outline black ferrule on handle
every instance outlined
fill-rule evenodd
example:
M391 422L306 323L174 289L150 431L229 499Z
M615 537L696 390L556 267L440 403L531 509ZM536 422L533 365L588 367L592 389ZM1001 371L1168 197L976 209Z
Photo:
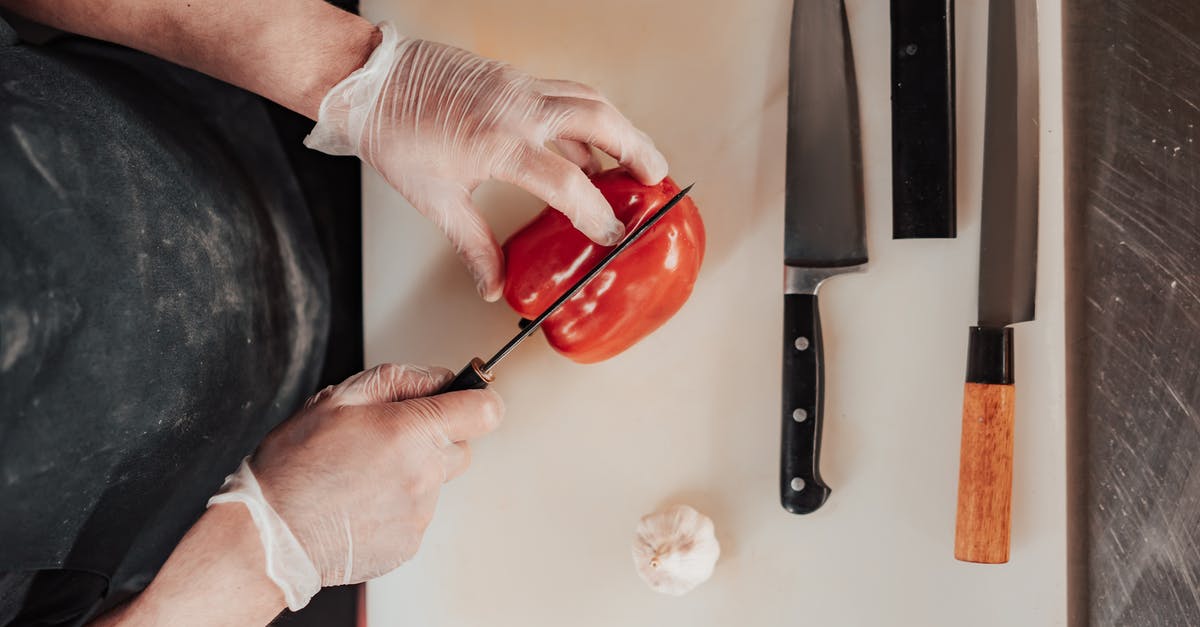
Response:
M811 513L822 506L832 492L820 477L819 464L823 411L823 350L820 325L818 300L816 294L785 294L783 346L782 431L780 490L782 506L794 515Z
M956 234L956 181L954 23L953 0L891 0L891 75L893 194L893 235L895 239L918 238L953 238Z
M990 327L974 326L970 329L966 383L1010 385L1014 384L1013 343L1013 335L1011 327Z
M458 372L454 379L438 392L439 394L462 390L485 389L494 380L494 376L483 369L484 363L480 358L474 358L468 365Z

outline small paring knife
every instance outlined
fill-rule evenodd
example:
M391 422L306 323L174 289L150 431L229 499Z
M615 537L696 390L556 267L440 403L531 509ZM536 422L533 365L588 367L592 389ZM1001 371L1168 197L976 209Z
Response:
M550 306L531 321L522 323L521 331L486 362L476 356L439 393L473 389L485 389L494 379L493 371L498 363L538 329L543 322L601 272L622 252L662 219L667 213L672 208L687 195L695 183L684 188L640 226L628 235L587 273L558 298Z

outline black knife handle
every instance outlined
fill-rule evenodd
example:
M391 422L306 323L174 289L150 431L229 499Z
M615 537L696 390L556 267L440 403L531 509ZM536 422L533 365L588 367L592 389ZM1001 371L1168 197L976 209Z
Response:
M484 364L482 360L474 357L469 364L459 371L453 380L452 380L437 393L441 394L456 391L480 389L485 389L494 378L492 374L483 369Z
M818 298L815 294L785 294L783 347L782 430L780 491L783 508L794 514L805 514L813 512L824 504L832 491L820 477L819 459L823 417L823 360Z

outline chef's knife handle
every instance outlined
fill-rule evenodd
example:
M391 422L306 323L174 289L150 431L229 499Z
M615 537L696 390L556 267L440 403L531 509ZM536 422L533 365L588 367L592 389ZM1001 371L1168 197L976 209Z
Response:
M781 502L785 509L794 514L809 514L823 505L831 491L821 478L819 470L819 458L823 417L823 360L818 298L815 294L785 294L783 348L783 372L781 474L780 480Z
M1009 557L1013 455L1013 427L1015 392L1012 368L1012 330L1008 328L971 327L967 379L964 391L955 545L955 558L962 561L981 563L1006 563Z
M484 370L484 364L482 360L475 357L468 365L458 372L454 379L452 380L438 392L439 394L464 390L485 389L494 378L492 374Z

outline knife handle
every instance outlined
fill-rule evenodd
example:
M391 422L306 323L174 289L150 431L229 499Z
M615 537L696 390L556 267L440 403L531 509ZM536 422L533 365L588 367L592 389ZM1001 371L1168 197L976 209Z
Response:
M1013 428L1015 392L1012 368L1013 359L1012 332L1010 328L972 327L968 352L968 368L964 394L954 558L961 561L994 564L1007 562L1009 557L1013 455Z
M442 394L456 391L484 389L494 380L494 375L484 370L484 362L478 357L472 359L470 363L457 373L453 379L437 393Z
M794 514L806 514L815 511L825 503L831 492L819 474L819 459L823 417L823 350L817 294L785 294L783 348L782 427L780 494L783 508Z

